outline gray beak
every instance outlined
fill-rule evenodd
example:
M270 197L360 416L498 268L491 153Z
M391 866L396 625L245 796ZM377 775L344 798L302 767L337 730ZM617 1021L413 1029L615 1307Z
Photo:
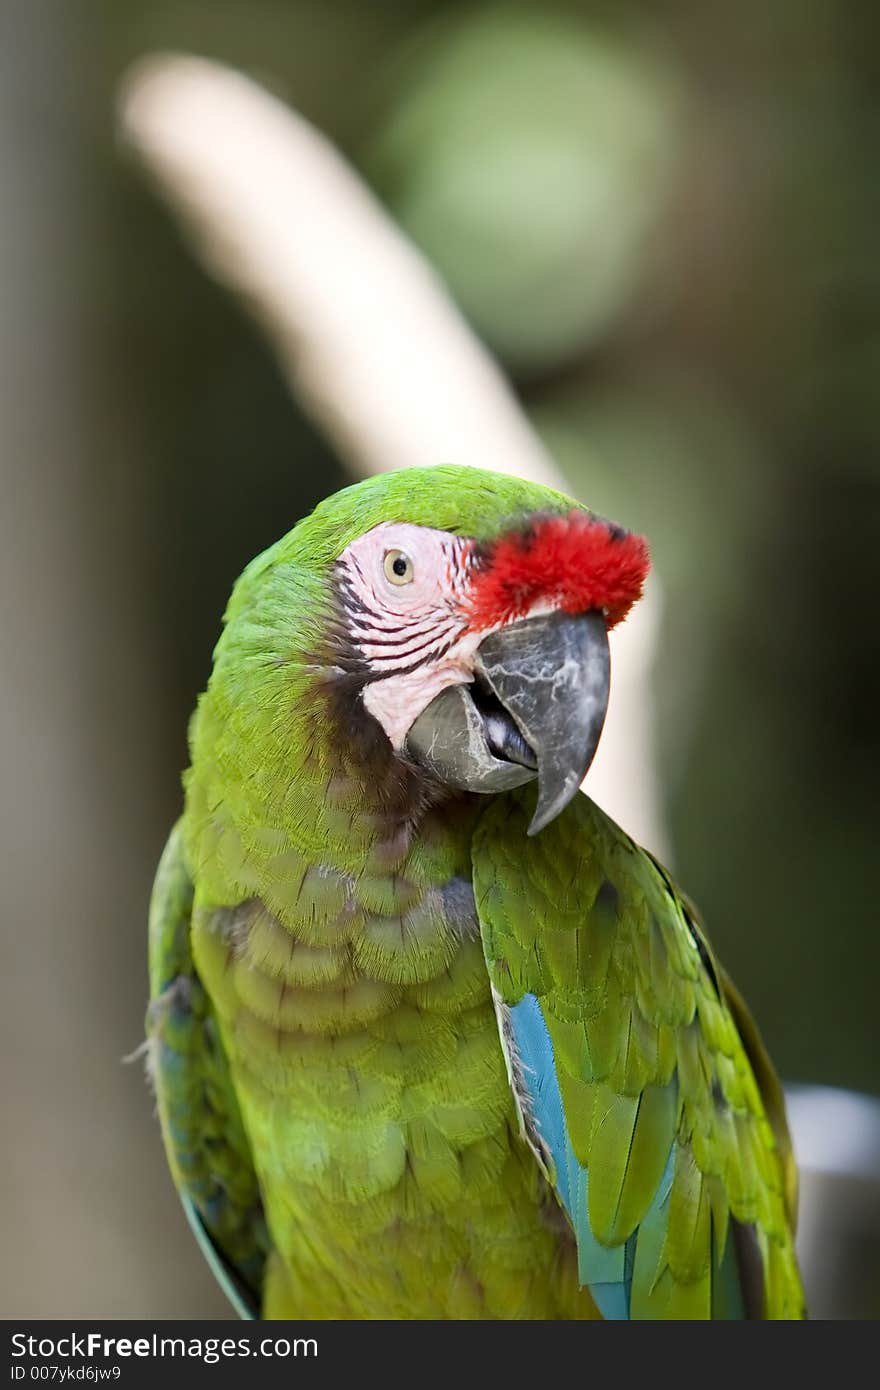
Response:
M538 801L528 834L535 835L554 819L574 796L595 755L604 722L609 692L610 658L605 621L600 613L573 615L555 613L518 622L488 636L476 651L474 685L452 687L440 693L415 721L406 738L403 754L447 785L462 790L491 794L511 789L538 777Z

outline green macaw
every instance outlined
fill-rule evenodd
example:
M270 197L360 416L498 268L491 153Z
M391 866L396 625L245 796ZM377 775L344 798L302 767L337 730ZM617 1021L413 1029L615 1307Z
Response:
M151 1064L168 1161L191 1222L222 1284L244 1317L359 1319L800 1318L805 1310L793 1246L796 1182L780 1086L744 1004L714 957L694 910L667 873L578 789L599 741L609 690L608 631L638 599L648 565L646 542L547 488L479 470L443 467L377 476L332 496L245 570L232 593L209 684L192 719L184 810L159 864L150 917Z

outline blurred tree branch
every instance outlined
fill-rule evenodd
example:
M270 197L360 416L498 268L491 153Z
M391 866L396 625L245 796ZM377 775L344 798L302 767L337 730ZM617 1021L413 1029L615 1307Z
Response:
M213 276L245 301L274 344L294 394L355 475L446 461L495 469L571 491L528 424L502 374L465 324L438 279L334 147L299 115L240 73L200 58L157 54L138 63L123 83L120 108L123 132L190 233L200 257ZM659 617L657 583L614 640L615 677L606 730L588 782L591 794L634 835L658 853L669 854L658 803L651 733L650 675Z

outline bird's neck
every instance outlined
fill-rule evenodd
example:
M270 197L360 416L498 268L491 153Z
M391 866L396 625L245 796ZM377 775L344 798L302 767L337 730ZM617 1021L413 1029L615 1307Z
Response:
M358 909L393 917L413 909L427 892L455 878L470 877L469 840L481 799L462 795L441 800L418 775L404 768L384 738L344 735L339 716L316 691L316 672L304 673L296 688L288 671L281 712L267 699L263 707L237 706L233 689L216 680L202 700L192 728L192 765L186 776L185 837L190 868L205 907L229 907L256 898L263 902L277 920L297 936L320 945L332 940L346 914Z

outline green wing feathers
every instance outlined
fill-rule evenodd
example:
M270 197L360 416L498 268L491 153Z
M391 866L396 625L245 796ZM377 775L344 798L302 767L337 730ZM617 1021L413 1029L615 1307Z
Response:
M179 825L172 831L157 872L150 908L149 939L150 1002L147 1018L150 1067L169 1166L188 1217L211 1268L238 1312L245 1317L257 1316L268 1241L257 1180L211 1004L193 965L190 946L190 919L193 890L184 862Z
M474 845L474 885L490 976L503 1001L512 1007L529 994L537 998L549 1033L570 1146L588 1176L589 1241L609 1251L626 1245L631 1318L802 1317L803 1299L793 1248L795 1180L779 1084L741 999L715 962L694 914L665 873L586 797L580 795L540 836L526 838L535 792L532 788L495 799L478 824Z

